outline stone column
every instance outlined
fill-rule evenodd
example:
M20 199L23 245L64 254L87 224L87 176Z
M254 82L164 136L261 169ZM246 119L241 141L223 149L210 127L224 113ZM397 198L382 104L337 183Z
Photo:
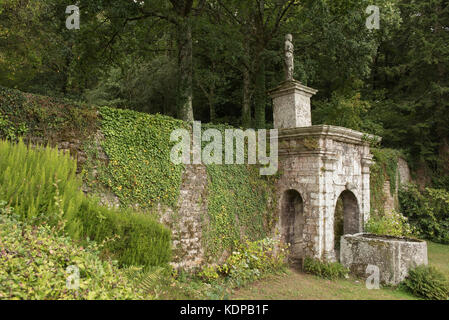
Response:
M337 158L332 154L327 154L322 159L323 164L321 176L323 180L322 184L324 188L323 191L324 200L323 213L324 228L323 229L323 250L324 250L322 258L326 261L337 261L334 248L334 213L335 209L334 198L334 186L333 177L335 169L335 163L337 162Z
M284 81L281 85L269 92L273 100L273 106L274 128L277 129L287 128L306 127L312 125L311 116L310 98L317 93L317 90L308 87L301 84L298 80Z
M374 163L372 159L372 155L368 155L363 157L361 163L362 161L362 197L360 206L361 212L363 218L362 225L362 229L364 226L368 221L370 216L370 166Z

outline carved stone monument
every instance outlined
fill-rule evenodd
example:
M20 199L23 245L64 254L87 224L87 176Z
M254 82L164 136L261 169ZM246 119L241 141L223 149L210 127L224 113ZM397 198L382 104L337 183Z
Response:
M294 47L292 41L292 36L291 34L287 34L285 38L285 44L284 49L285 57L284 61L285 69L285 73L286 81L291 81L293 80L294 68Z
M279 153L279 172L283 172L277 182L278 223L276 227L282 241L291 245L290 261L294 263L299 262L307 256L329 261L339 260L339 245L341 233L352 234L362 232L370 212L370 167L372 160L368 141L381 138L344 128L325 125L312 125L310 99L317 91L302 84L293 78L293 47L291 35L286 35L284 50L285 81L270 92L273 102L274 128L278 129ZM343 216L343 232L334 226L334 221L339 221L339 216ZM336 204L341 199L342 209Z
M284 55L285 77L286 80L278 87L270 91L270 94L273 100L274 115L274 128L279 129L284 128L307 127L312 125L311 119L310 98L318 91L303 85L298 81L294 80L293 76L294 70L294 49L291 34L287 34L285 38Z

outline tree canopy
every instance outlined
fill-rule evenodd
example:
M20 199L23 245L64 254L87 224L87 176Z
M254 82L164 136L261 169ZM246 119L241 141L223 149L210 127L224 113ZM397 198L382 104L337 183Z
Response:
M282 55L284 35L291 32L295 48L295 78L320 91L312 101L313 123L339 125L383 136L384 146L403 149L417 167L423 168L436 177L435 184L449 185L449 179L441 178L448 175L449 151L448 63L449 11L448 1L440 0L345 0L119 0L81 0L76 4L80 10L80 30L65 27L67 0L0 0L0 85L31 92L152 113L160 113L188 120L229 124L246 127L268 128L272 126L271 102L266 92L283 79ZM380 8L380 29L368 29L365 24L368 14L366 8L374 4Z

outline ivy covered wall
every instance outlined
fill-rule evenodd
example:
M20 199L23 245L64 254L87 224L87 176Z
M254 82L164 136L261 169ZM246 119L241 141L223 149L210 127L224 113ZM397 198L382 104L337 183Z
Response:
M258 167L245 165L207 165L204 171L195 171L195 175L204 174L206 183L204 197L194 196L201 186L184 186L182 192L189 193L180 197L181 184L190 178L194 182L191 171L186 171L185 165L175 165L170 160L170 152L175 142L170 142L170 133L177 128L190 129L190 125L182 121L158 114L154 115L107 107L96 107L24 93L0 87L0 137L13 140L20 136L33 143L47 143L69 151L78 159L85 185L84 190L102 196L108 195L110 202L124 207L131 206L149 214L159 215L161 219L169 215L174 234L175 256L185 260L195 241L200 242L202 247L201 254L206 261L213 261L231 253L236 243L246 239L257 240L271 235L275 221L273 214L274 203L272 178L260 176ZM180 207L193 208L197 205L193 202L201 202L200 207L206 208L196 224L187 219L180 219L179 215L190 216L186 210L180 211ZM214 127L223 132L228 126L217 126L205 125L203 129Z
M399 158L404 156L399 150L389 149L371 148L371 152L373 155L373 159L375 162L370 169L370 180L371 202L371 210L372 214L381 216L385 214L386 209L388 210L393 206L398 206L398 200L397 198L399 182L399 175L398 166ZM388 202L393 202L394 205L388 204ZM389 183L389 188L384 188L388 185Z

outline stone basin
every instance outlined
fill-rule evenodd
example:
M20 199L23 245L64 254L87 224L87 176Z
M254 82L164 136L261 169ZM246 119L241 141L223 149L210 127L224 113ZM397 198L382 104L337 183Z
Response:
M340 262L354 274L363 278L367 278L372 273L367 273L367 269L368 265L373 265L378 267L380 272L380 283L390 285L395 285L401 282L408 274L409 270L418 266L428 264L427 249L427 244L425 241L414 239L389 236L382 236L364 233L349 235L345 235L341 237L340 252Z

